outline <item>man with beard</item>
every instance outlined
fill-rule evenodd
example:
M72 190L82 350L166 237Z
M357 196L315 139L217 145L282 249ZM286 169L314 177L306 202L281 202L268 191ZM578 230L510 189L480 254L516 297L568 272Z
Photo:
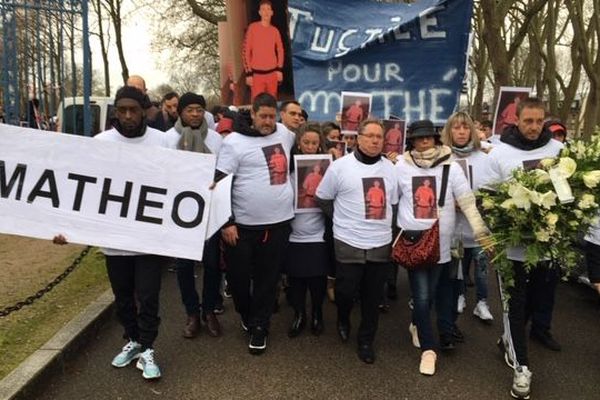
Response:
M161 110L160 119L161 117L166 131L172 128L177 120L178 116L178 107L179 97L176 92L167 92L163 97L161 101Z
M202 262L204 269L202 301L201 308L199 298L195 285L194 270L196 261L187 259L176 259L177 278L182 300L188 317L183 333L184 338L193 338L198 334L200 327L200 316L205 322L210 336L217 337L221 335L222 330L214 311L222 306L222 298L219 291L222 276L219 267L220 254L219 249L219 234L214 234L205 244ZM208 154L218 154L223 138L216 132L208 127L208 123L205 119L205 99L200 95L189 92L182 95L178 102L177 112L179 116L174 125L166 134L172 137L178 149Z
M137 359L136 367L142 370L144 379L158 379L162 374L154 359L153 344L158 334L160 319L158 315L159 307L159 295L161 284L161 268L164 263L164 257L121 250L104 248L100 250L105 254L106 266L109 279L115 298L117 316L125 331L124 337L128 339L127 343L111 362L114 367L121 368L126 366ZM174 144L167 134L146 126L146 115L143 107L145 95L133 86L125 86L117 91L115 98L116 121L113 129L98 134L93 139L122 143L128 143L141 146L154 146L174 148ZM66 244L66 238L60 235L54 238L56 244Z
M253 100L250 123L241 117L236 120L234 131L225 138L218 156L217 174L234 174L232 190L232 212L235 220L222 229L227 267L227 281L232 294L236 310L241 316L243 329L251 333L248 347L251 354L260 355L266 350L268 331L276 297L276 287L290 231L290 222L294 218L293 203L293 189L288 175L290 154L296 136L276 121L277 106L276 99L268 93L261 93ZM285 157L285 174L277 180L271 179L269 159L275 148L281 150L280 156Z
M506 256L513 263L514 277L514 286L507 289L510 296L508 303L508 323L504 328L504 333L498 344L505 353L505 361L515 369L511 394L514 398L529 399L532 373L528 368L529 364L526 334L526 326L528 319L532 321L530 337L552 350L559 351L561 347L551 334L550 330L556 287L559 277L557 268L552 266L548 260L540 262L539 265L526 267L526 247L508 247ZM494 147L489 156L491 182L501 182L511 179L513 170L537 164L541 159L556 157L564 145L552 138L552 133L544 128L545 108L544 103L534 97L518 101L516 108L516 125L511 125L501 134L501 144Z

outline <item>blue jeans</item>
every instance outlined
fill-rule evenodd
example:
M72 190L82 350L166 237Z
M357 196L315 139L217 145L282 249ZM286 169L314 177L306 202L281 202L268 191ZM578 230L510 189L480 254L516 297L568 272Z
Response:
M219 247L220 233L218 233L205 242L202 262L204 271L203 280L202 305L204 312L212 312L217 306L222 304L222 298L220 291L222 272L219 267L220 252ZM199 296L196 290L194 272L196 261L187 259L176 259L175 263L177 272L177 278L182 300L188 315L200 314L200 305Z
M475 283L477 290L477 301L487 299L488 294L487 283L487 273L489 262L486 252L480 247L472 247L468 248L465 248L465 255L463 259L463 276L467 276L472 259L475 266ZM463 293L466 292L465 282L463 279Z
M431 308L434 303L438 286L439 279L443 269L448 267L450 263L433 265L425 269L413 270L409 270L408 273L414 306L413 308L412 319L417 328L422 351L435 349L438 343L434 337L431 320Z

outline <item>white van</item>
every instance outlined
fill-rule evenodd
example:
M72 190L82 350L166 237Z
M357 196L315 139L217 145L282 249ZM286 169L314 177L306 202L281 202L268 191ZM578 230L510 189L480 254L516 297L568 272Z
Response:
M84 101L84 97L65 97L64 102L59 104L57 111L57 115L56 130L59 132L83 135L84 131L84 122L83 117ZM91 137L98 133L112 128L111 121L114 116L114 111L113 98L105 97L90 97L91 123Z

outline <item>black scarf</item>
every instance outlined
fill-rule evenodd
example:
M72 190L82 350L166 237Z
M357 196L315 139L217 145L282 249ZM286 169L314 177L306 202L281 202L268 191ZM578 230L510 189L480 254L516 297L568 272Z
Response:
M539 137L535 140L529 140L523 136L516 125L512 125L507 128L503 133L500 140L504 143L508 144L521 150L530 151L544 146L552 139L552 135L550 131L546 129L543 130Z
M359 147L357 146L354 152L352 153L358 161L365 164L370 165L374 164L381 160L381 154L377 154L379 155L373 157L368 155L361 151Z

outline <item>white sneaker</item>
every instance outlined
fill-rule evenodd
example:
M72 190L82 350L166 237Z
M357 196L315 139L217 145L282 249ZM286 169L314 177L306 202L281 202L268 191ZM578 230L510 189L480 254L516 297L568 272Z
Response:
M462 294L460 295L459 295L457 303L457 312L461 315L466 307L466 299L464 295Z
M485 300L480 300L477 304L472 313L483 321L491 321L494 319Z
M511 390L511 396L517 399L524 399L526 400L530 398L530 388L532 376L532 372L528 368L527 366L518 366L514 371L513 384Z
M142 352L139 356L136 366L139 370L143 371L142 377L149 380L161 378L161 373L159 368L154 359L154 350L149 348Z
M129 341L122 349L120 353L115 356L111 363L114 367L121 368L126 366L130 364L134 360L139 358L141 352L142 346L138 342L134 341Z
M411 335L413 347L420 348L420 343L418 335L417 326L412 323L410 323L409 328L409 332Z

